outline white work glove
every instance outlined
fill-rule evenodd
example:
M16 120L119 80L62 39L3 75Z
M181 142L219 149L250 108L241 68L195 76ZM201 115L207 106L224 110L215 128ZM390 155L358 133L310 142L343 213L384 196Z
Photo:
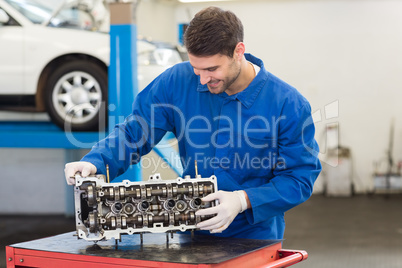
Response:
M201 209L196 212L196 216L217 214L216 216L210 219L201 222L197 224L197 228L204 230L210 230L211 233L219 233L225 230L232 222L237 215L247 209L247 203L244 191L236 191L232 192L222 191L218 191L218 192L210 194L203 198L202 197L202 201L208 201L219 200L219 205L209 208Z
M65 171L64 169L66 181L68 185L74 185L75 183L75 175L77 172L81 172L81 177L86 177L92 174L96 174L97 169L92 163L88 162L84 162L78 161L80 162L75 162L67 163L65 166Z

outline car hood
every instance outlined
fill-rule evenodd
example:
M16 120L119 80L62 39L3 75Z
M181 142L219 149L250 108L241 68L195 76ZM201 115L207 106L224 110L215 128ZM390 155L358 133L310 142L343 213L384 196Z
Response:
M56 53L61 55L75 53L91 55L102 60L105 64L109 65L110 43L109 34L105 33L88 31L75 29L47 27L40 25L33 25L30 27L24 27L25 33L25 43L27 46L27 50L34 53L42 53L42 55L47 55L53 58L57 57Z

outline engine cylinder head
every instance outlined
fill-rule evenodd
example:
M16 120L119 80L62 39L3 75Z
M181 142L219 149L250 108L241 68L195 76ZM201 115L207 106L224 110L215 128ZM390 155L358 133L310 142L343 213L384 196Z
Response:
M196 223L208 218L207 216L195 216L196 210L215 206L215 201L203 202L202 198L217 190L216 177L204 178L199 177L193 178L187 177L168 181L154 178L147 182L134 182L126 180L120 183L107 183L101 178L97 176L84 178L76 177L75 197L76 211L76 224L78 237L88 240L96 241L112 239L120 239L121 234L130 234L148 232L170 232L192 230L196 228Z

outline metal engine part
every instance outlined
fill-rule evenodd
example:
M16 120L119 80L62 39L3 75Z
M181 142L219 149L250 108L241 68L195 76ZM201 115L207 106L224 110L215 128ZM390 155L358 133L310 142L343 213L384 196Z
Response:
M217 184L216 177L202 178L198 175L196 179L188 176L174 180L162 180L160 174L153 174L148 181L132 182L127 180L117 183L107 183L104 175L83 178L78 175L74 176L76 180L75 189L75 206L76 228L78 237L90 241L108 240L113 238L121 240L121 234L150 233L158 233L194 230L198 222L211 218L211 216L196 216L195 212L199 209L215 206L217 201L207 202L202 202L201 198L209 194L217 191Z

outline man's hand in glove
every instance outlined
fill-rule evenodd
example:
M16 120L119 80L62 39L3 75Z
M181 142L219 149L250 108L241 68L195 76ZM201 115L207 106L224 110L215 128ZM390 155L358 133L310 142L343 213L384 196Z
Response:
M208 201L219 200L219 205L212 207L204 209L198 210L196 213L197 216L206 215L210 215L217 214L216 216L210 219L201 222L197 224L197 228L204 230L210 230L211 233L219 233L225 230L232 222L237 215L247 209L247 202L246 195L245 191L236 191L232 192L222 191L218 191L218 192L210 194L202 199L202 201Z
M74 185L75 183L75 179L74 177L77 172L81 172L81 177L86 177L92 174L92 175L96 173L97 169L92 163L81 161L77 162L66 163L65 167L65 175L66 181L68 185Z

